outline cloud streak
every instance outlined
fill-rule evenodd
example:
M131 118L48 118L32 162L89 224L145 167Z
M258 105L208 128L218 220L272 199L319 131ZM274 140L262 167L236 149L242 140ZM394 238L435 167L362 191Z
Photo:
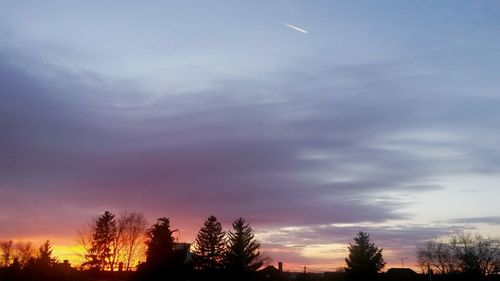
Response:
M296 31L298 31L302 33L306 34L309 32L307 31L306 30L301 28L294 25L289 24L284 22L281 22L281 24L286 26Z

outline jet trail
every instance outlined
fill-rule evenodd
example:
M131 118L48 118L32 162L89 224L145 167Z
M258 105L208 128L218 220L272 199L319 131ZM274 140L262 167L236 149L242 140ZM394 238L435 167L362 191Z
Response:
M282 24L297 31L307 34L309 32L305 30L296 26L283 22L280 23Z

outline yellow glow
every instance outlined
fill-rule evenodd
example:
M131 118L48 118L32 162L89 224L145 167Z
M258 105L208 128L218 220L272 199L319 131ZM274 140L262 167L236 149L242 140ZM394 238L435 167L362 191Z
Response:
M308 245L304 247L301 254L305 257L321 259L338 259L346 257L347 252L347 248L345 244L335 243L330 244L318 244Z
M271 248L261 249L268 253L271 257L284 262L285 266L285 270L303 272L303 265L307 266L308 272L336 271L345 266L344 259L348 256L347 243L330 243L328 244L313 244L302 247L297 247L291 244L289 248ZM72 267L79 268L84 259L85 250L72 239L59 237L55 239L50 240L53 250L53 256L58 258L60 262L68 260ZM400 255L388 248L384 248L384 258L387 263L384 271L392 267L401 268ZM12 240L17 241L29 241L33 242L34 247L38 248L47 238L38 237L25 237ZM309 260L310 264L288 262L286 258L287 254L303 256ZM413 256L409 256L405 263L405 267L420 271L416 264Z
M64 238L60 237L53 239L49 239L52 249L52 256L62 262L67 259L73 267L79 267L83 261L84 251L83 247L77 244L73 239L69 238ZM37 254L39 247L48 239L45 237L17 237L19 238L0 239L0 240L11 240L15 242L31 242Z
M78 245L53 245L53 256L58 258L61 263L64 260L68 260L70 264L74 267L76 267L80 266L82 262L82 258L84 255L85 251L83 247Z

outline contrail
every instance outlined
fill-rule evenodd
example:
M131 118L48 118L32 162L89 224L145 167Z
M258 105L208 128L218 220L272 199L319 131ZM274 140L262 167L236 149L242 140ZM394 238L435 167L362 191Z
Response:
M282 24L297 31L307 34L309 32L305 30L296 26L283 22L280 23Z

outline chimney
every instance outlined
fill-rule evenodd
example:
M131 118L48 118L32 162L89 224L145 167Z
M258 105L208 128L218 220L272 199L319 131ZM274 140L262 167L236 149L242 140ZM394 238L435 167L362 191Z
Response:
M281 272L283 272L283 262L278 262L278 270Z

